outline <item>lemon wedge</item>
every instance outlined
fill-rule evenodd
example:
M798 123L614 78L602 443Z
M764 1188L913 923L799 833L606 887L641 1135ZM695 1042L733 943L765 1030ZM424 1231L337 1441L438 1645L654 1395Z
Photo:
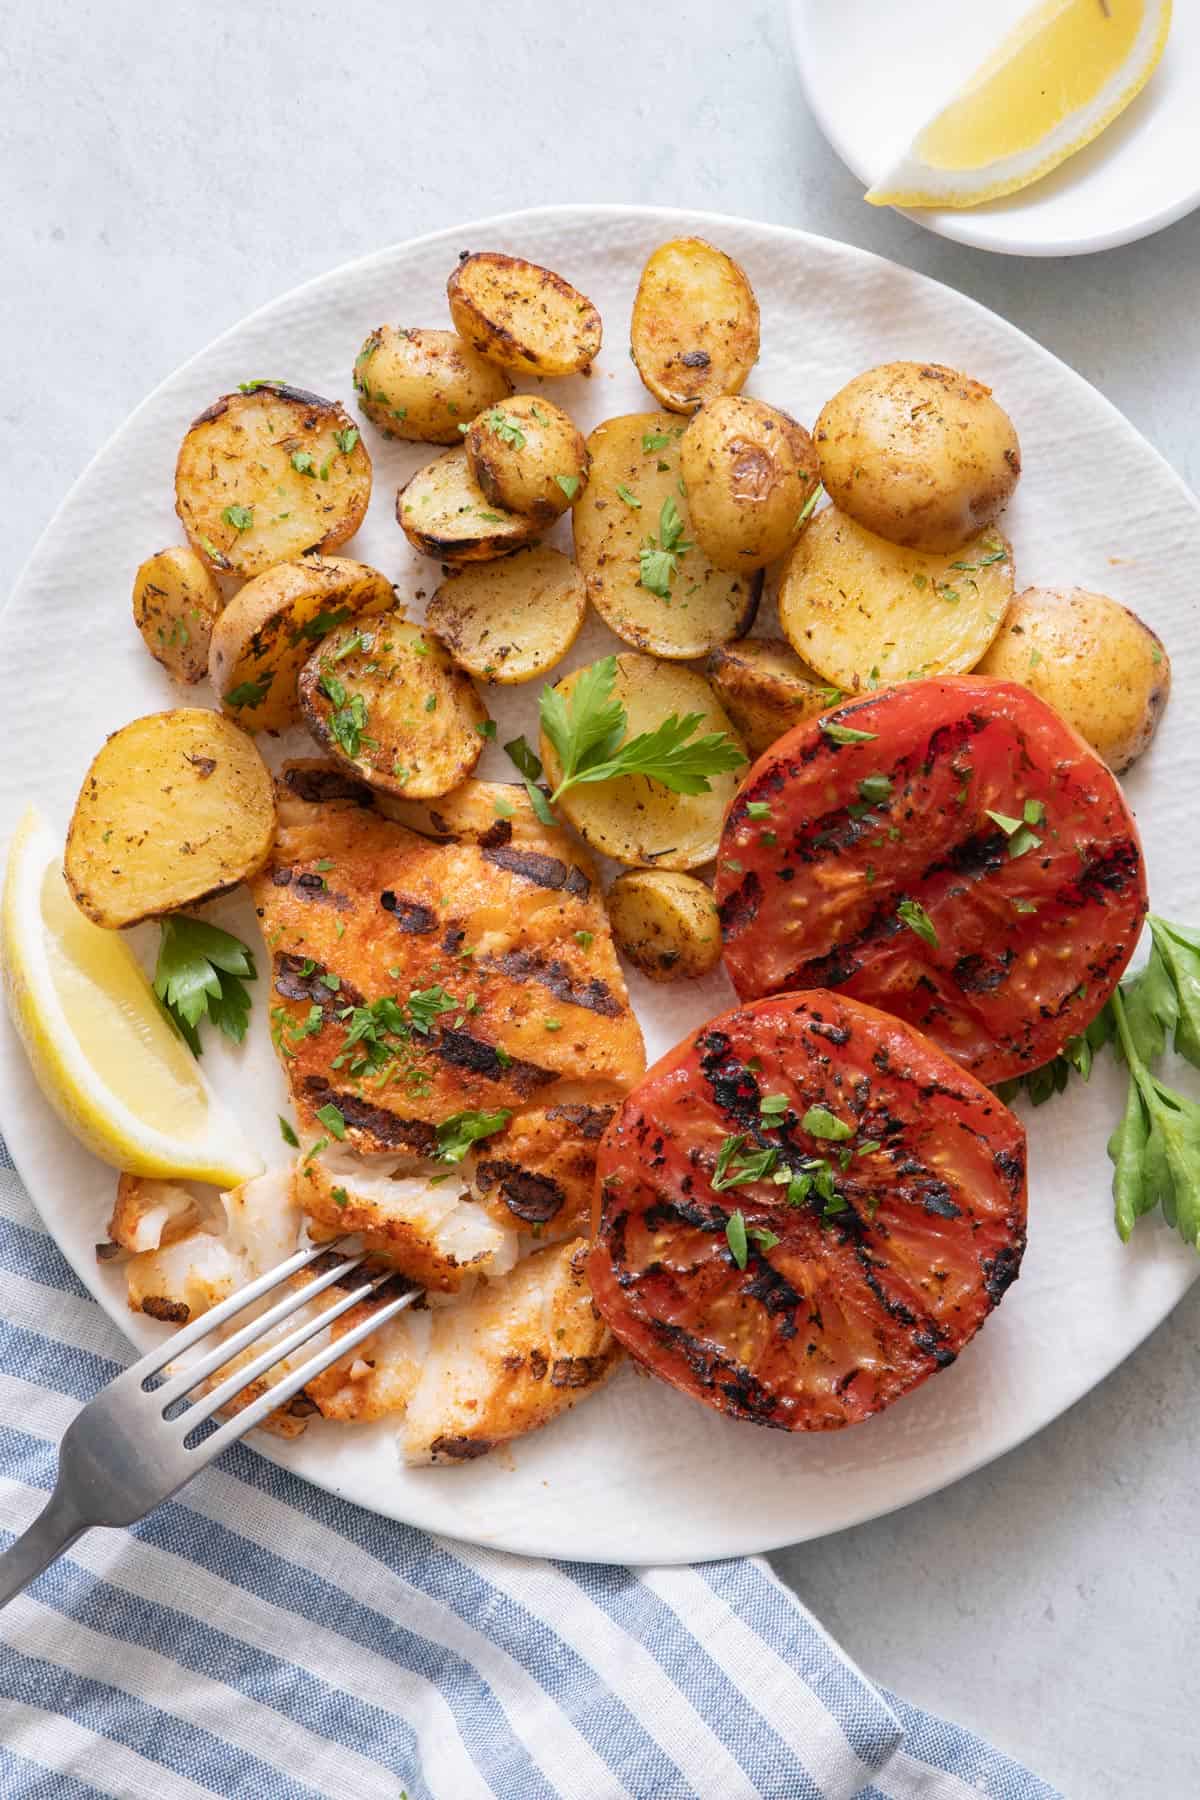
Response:
M121 936L92 924L74 905L63 878L60 849L42 818L31 807L11 842L0 910L0 952L10 1012L42 1091L74 1135L101 1160L138 1175L190 1178L229 1188L259 1173L263 1165L246 1142L239 1126L213 1093L188 1049L159 1007L150 984Z
M1129 105L1151 76L1163 53L1171 22L1172 0L1043 0L1028 13L948 105L926 124L897 165L865 194L869 204L964 208L1011 193L1039 179L1094 139Z

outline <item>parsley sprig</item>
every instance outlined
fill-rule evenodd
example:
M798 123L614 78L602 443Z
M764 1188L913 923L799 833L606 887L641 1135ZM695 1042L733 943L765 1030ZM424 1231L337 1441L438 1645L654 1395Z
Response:
M704 717L700 714L671 715L652 730L625 740L629 717L623 704L612 696L617 680L617 659L611 655L580 671L568 698L549 686L544 688L540 705L541 726L558 757L562 774L550 801L554 803L573 786L639 774L676 792L693 795L711 791L711 776L736 769L747 760L726 732L694 736Z
M244 1040L252 999L242 982L257 979L252 952L236 937L206 922L182 915L171 915L161 921L161 936L153 983L155 992L195 1056L201 1055L200 1023L205 1017L235 1043Z
M681 557L694 546L683 537L684 525L674 498L668 495L661 506L657 539L652 533L646 538L639 554L639 585L666 601L671 598L671 582L678 569Z
M375 740L366 734L368 715L366 700L361 692L350 693L331 668L324 667L318 686L330 701L333 708L328 720L328 730L335 743L352 759L357 758L363 747L375 747Z

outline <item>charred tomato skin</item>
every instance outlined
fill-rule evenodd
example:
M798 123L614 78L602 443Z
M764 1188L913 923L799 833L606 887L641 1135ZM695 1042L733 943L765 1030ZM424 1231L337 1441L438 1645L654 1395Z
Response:
M786 1430L833 1430L877 1413L953 1361L1018 1275L1026 1240L1026 1145L1021 1123L991 1092L905 1023L839 994L819 991L778 996L736 1008L690 1035L655 1066L623 1103L599 1145L596 1233L587 1268L595 1302L616 1336L639 1362L688 1395L732 1417ZM738 1158L776 1153L762 1177L714 1189L722 1147L731 1136L745 1139ZM789 1201L788 1180L819 1162L829 1165L823 1190ZM744 1269L728 1226L739 1211L746 1229Z
M742 999L820 985L887 1009L918 1027L981 1080L993 1083L1042 1065L1085 1028L1113 992L1135 949L1148 905L1142 850L1133 817L1111 772L1059 715L1020 684L971 676L911 681L858 698L788 732L755 763L726 817L715 880L727 969Z

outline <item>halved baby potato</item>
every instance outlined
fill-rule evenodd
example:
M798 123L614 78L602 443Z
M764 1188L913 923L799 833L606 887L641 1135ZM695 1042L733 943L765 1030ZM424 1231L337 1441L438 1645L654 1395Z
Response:
M559 517L577 498L588 479L589 458L585 439L567 413L551 402L534 395L516 395L502 405L494 405L474 418L464 438L470 470L489 502L546 526Z
M75 805L66 843L63 872L76 903L97 925L117 929L212 898L258 872L269 856L275 833L276 811L272 777L250 738L219 713L204 708L182 708L138 718L111 735L92 762Z
M203 560L188 546L174 546L159 551L140 565L133 586L133 618L151 654L177 680L195 684L207 674L209 647L213 625L225 606L225 598Z
M837 699L830 687L781 639L742 639L713 651L706 663L706 672L714 691L753 755L758 756L793 726L827 709Z
M715 858L724 813L733 800L740 778L736 771L711 775L709 792L696 795L678 794L645 777L631 776L573 787L556 804L591 847L627 865L689 870ZM648 657L627 653L616 657L617 675L611 698L625 707L627 718L625 740L655 729L669 716L700 715L696 736L723 731L741 749L741 741L702 675ZM540 756L552 791L561 779L561 765L544 731L540 739ZM555 691L568 699L582 671L578 669L558 683Z
M535 539L541 529L538 522L501 509L489 502L471 472L465 447L459 444L416 472L397 494L396 518L415 549L431 557L451 563L482 561L501 557Z
M352 536L364 519L371 492L371 463L357 427L340 404L275 382L247 383L251 391L225 394L195 420L181 444L176 467L176 509L193 548L216 570L248 579L279 563L313 551L332 550Z
M758 358L760 343L759 307L746 273L730 256L698 237L669 240L653 252L644 267L634 303L631 326L631 349L640 377L661 405L675 412L689 412L718 395L739 393Z
M681 472L687 495L689 519L699 545L719 568L736 572L761 568L783 555L809 521L811 501L821 483L817 455L808 432L787 414L750 397L730 395L707 401L689 424L680 443Z
M363 413L386 437L450 445L459 443L460 427L485 408L504 400L513 390L509 378L454 331L383 326L370 333L355 360L353 381Z
M557 376L588 372L601 347L602 325L596 306L558 274L526 260L494 251L465 256L449 278L447 289L451 315L457 330L476 350L501 367L529 374Z
M713 971L721 959L722 941L719 917L712 890L698 878L662 868L631 870L619 876L607 893L606 904L616 945L641 973L658 982L699 979Z
M299 678L299 696L304 718L316 741L342 764L358 772L370 785L415 799L444 795L468 776L482 754L487 713L468 677L455 664L434 634L392 612L339 629L313 652Z
M517 684L538 678L559 662L574 642L582 626L587 606L583 579L570 559L555 549L539 545L498 561L466 567L451 574L437 589L427 608L427 624L441 637L459 663L477 677L496 684Z
M977 665L998 631L1013 592L1011 546L993 526L950 554L934 554L901 547L872 533L836 509L829 508L816 515L793 550L783 571L778 598L780 627L799 656L844 693L917 675L964 672Z
M717 568L696 541L680 474L680 439L684 430L670 413L650 412L616 417L598 426L587 439L592 465L588 489L572 513L576 556L592 603L613 632L637 648L674 661L693 658L746 633L755 618L762 583L761 570L733 574Z
M353 618L389 609L395 605L395 592L386 577L372 567L347 559L311 556L272 568L243 587L226 607L213 630L208 672L225 710L249 730L281 731L299 717L297 679L314 646L337 626Z
M1013 599L999 631L977 672L1021 683L1055 708L1082 736L1117 775L1123 772L1146 750L1161 720L1170 693L1171 665L1161 639L1139 616L1107 595L1082 589L1028 588Z

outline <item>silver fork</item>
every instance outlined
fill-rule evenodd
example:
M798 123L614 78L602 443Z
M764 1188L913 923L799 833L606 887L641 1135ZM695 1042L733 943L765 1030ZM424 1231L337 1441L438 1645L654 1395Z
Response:
M169 1364L256 1301L330 1251L337 1251L338 1243L304 1248L183 1328L109 1383L74 1418L61 1441L56 1486L39 1516L0 1557L0 1604L2 1608L91 1526L127 1526L141 1519L310 1381L421 1296L417 1287L391 1299L212 1431L200 1429L239 1392L397 1275L393 1269L370 1275L330 1307L299 1326L201 1396L187 1402L191 1390L331 1286L344 1280L367 1260L365 1252L351 1254L294 1291L209 1350L194 1363L163 1378Z

